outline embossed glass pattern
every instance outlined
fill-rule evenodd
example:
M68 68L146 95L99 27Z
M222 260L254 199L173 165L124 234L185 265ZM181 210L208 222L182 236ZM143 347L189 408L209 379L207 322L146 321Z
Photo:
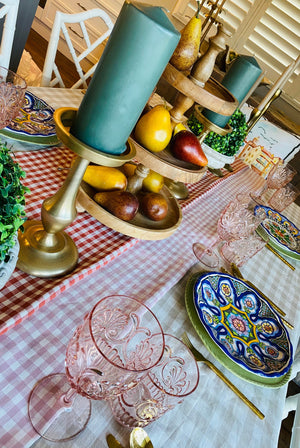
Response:
M193 244L193 250L196 257L204 264L210 267L218 267L220 263L218 252L222 255L221 247L227 242L237 240L250 238L250 236L264 219L267 215L262 207L254 213L254 209L257 204L257 202L251 198L249 194L238 194L234 200L229 203L221 213L217 225L218 239L214 245L209 248L197 243ZM249 239L248 245L250 250L250 245L253 240ZM237 243L231 246L236 248L238 248ZM253 246L251 250L253 254Z
M30 395L28 407L29 417L34 428L42 437L52 441L65 441L74 437L86 427L91 413L91 399L99 400L111 398L134 388L161 359L164 353L164 336L159 322L151 310L137 299L119 295L113 295L100 300L84 318L82 323L77 327L67 347L65 362L66 374L54 374L42 378L33 389Z
M19 111L23 104L25 92L27 86L25 80L18 75L11 71L3 67L0 67L0 129L4 128L17 116Z
M115 418L121 425L129 427L143 427L153 422L180 403L197 388L199 380L199 372L197 363L192 354L182 341L171 335L165 335L165 346L163 358L156 366L152 368L145 378L134 388L110 400L110 405Z
M300 193L300 191L297 187L290 183L275 191L268 203L271 207L279 212L281 212L292 203L293 203Z
M97 303L91 312L84 320L83 324L77 328L67 348L66 361L66 372L71 385L81 394L93 399L106 399L121 393L130 388L134 387L147 372L152 367L159 361L163 354L164 338L162 331L153 338L153 334L160 330L160 326L154 314L137 300L123 296L110 296Z

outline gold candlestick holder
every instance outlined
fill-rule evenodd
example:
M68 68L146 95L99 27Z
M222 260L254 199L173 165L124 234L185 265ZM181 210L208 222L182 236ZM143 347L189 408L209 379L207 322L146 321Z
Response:
M197 119L197 120L203 124L203 130L199 137L199 142L202 143L209 132L213 131L214 132L222 136L224 136L232 132L232 127L227 123L225 127L226 128L223 128L215 124L206 118L202 113L202 108L198 105L196 105L194 109L194 115Z
M135 155L135 149L132 143L127 143L125 152L120 155L108 154L95 149L85 144L70 133L70 127L76 115L77 109L71 108L59 108L54 113L54 119L58 138L77 155L75 160L61 188L51 197L44 200L41 210L41 221L29 220L25 222L23 233L19 233L20 250L17 264L18 268L27 273L39 277L56 277L64 275L72 271L78 263L78 253L77 248L73 240L64 230L77 216L76 203L76 197L85 171L90 162L111 167L117 167L132 159Z
M247 132L249 133L250 131L264 114L268 109L275 99L279 97L282 91L281 89L277 89L274 94L262 109L254 108L251 113L249 119L247 123Z

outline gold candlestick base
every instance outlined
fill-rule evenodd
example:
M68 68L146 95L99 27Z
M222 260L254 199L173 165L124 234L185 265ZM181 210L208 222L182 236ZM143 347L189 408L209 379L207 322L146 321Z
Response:
M197 105L194 110L194 115L197 119L197 120L203 124L203 130L199 137L200 144L201 143L202 143L209 132L213 131L214 132L222 136L224 136L232 132L232 127L227 123L225 127L226 128L223 128L215 124L206 118L201 112L202 108L201 107Z
M63 143L78 155L73 164L63 185L54 195L43 202L41 212L41 221L27 221L24 226L24 233L19 233L20 250L17 264L18 268L27 273L39 277L56 277L64 275L72 271L76 266L78 259L78 251L72 238L63 231L75 218L77 214L76 207L76 198L82 178L89 163L93 162L103 166L117 167L132 159L135 155L135 147L128 141L126 151L120 155L113 155L96 150L80 141L70 133L69 129L75 117L77 109L61 108L55 111L54 116L57 136L61 139Z

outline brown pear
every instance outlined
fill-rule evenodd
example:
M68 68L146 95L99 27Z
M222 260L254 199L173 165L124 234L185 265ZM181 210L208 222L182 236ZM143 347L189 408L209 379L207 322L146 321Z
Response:
M162 194L158 193L149 192L147 193L140 193L139 196L140 209L141 213L150 219L154 221L160 221L166 217L168 212L168 204L166 198Z
M126 191L107 191L105 192L99 192L94 195L94 200L100 205L115 216L125 221L129 221L133 219L137 212L139 207L139 203L137 197L131 193Z
M181 71L188 71L193 65L196 61L198 57L201 35L202 26L200 16L199 18L200 10L200 3L201 2L197 1L198 7L196 14L190 20L181 31L181 37L179 42L169 62L176 68Z

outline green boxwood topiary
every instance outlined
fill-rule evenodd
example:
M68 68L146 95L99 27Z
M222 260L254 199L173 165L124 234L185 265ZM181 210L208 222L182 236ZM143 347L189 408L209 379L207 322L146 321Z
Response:
M26 177L25 173L13 158L6 144L0 141L0 262L7 261L6 258L8 250L15 244L14 237L19 228L21 228L26 219L25 210L25 194L30 192L29 188L21 184L21 179Z
M247 127L245 114L238 109L236 110L229 120L229 124L232 128L232 132L224 136L222 136L214 132L209 132L203 142L210 147L218 152L227 156L231 156L235 155L243 144L247 133ZM196 136L200 135L203 129L203 125L198 121L196 117L192 114L189 119L187 123L190 129Z

